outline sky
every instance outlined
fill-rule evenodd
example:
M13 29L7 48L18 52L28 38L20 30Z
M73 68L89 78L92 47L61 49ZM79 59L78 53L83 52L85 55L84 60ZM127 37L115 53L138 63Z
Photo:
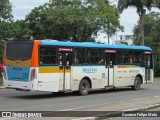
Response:
M39 5L43 5L45 3L49 1L50 0L10 0L10 1L12 5L14 20L21 19L25 19L25 16L29 14L34 7L38 7ZM136 25L139 19L139 17L136 12L136 9L133 7L131 7L127 9L123 11L123 12L120 16L120 23L123 27L124 25L124 32L118 32L111 38L112 40L113 41L117 39L119 39L119 35L131 35L133 34L132 30L133 32L134 25ZM107 37L106 34L103 34L101 32L97 39L99 41L106 41ZM112 4L117 4L117 0L111 0L114 1ZM152 11L159 11L160 13L160 10L156 9L152 9Z

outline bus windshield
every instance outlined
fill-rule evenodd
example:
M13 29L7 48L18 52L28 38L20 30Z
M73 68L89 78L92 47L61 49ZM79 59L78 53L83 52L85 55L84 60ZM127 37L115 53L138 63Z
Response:
M32 52L33 46L33 41L11 41L7 43L6 54L6 58L12 60L26 60L31 59Z

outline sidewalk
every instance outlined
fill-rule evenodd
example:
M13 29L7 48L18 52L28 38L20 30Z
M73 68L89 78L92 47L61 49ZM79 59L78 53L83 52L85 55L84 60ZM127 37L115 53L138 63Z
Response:
M97 117L88 117L73 119L76 120L92 120L90 119L95 120L104 119L110 117L122 115L122 113L136 111L143 111L156 108L160 107L160 96L154 96L152 97L144 98L132 100L125 101L121 101L116 103L108 104L105 105L105 104L97 106L85 108L74 110L77 111L97 111L98 114L99 111L103 111L101 115L97 115ZM103 113L104 112L106 113Z
M116 102L118 103L105 104L92 107L85 108L74 110L75 111L115 111L115 114L124 112L125 111L141 111L155 108L160 107L160 96L154 96L152 97L144 98L132 100L124 101ZM108 115L108 113L106 114L100 116L100 117L104 117Z
M143 111L160 107L160 96L155 96L151 97L132 100L116 102L117 103L106 104L89 107L88 107L77 109L72 110L68 111L69 110L64 111L60 111L43 114L48 117L45 117L41 118L36 118L32 119L32 118L25 120L54 120L52 119L61 120L101 120L103 119L108 120L108 118L115 116L122 116L123 113L129 112L129 113L133 111ZM88 115L93 116L98 116L96 117L85 117ZM61 117L59 117L57 116L59 116L61 115ZM54 116L56 116L58 117L55 117L53 117ZM50 117L49 116L53 116L52 117ZM68 116L70 117L67 117Z
M76 110L77 111L128 111L133 110L131 111L135 110L133 111L137 110L141 110L150 109L156 107L160 107L160 96L154 96L152 97L144 98L132 100L125 101L121 101L116 103L106 104L105 106L105 104L92 107L84 108Z

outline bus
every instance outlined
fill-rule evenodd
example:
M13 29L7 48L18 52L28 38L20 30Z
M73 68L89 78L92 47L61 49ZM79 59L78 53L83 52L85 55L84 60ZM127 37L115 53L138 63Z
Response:
M92 42L66 42L54 40L29 40L27 41L13 40L7 42L5 47L4 54L3 77L3 86L6 88L12 88L17 90L28 91L32 90L39 91L46 91L55 93L58 92L72 92L76 91L80 93L80 95L87 95L90 90L97 89L113 89L117 87L130 87L134 90L138 90L141 88L141 84L149 83L153 83L154 69L154 65L152 51L151 47L143 46L114 45L104 44L99 44Z

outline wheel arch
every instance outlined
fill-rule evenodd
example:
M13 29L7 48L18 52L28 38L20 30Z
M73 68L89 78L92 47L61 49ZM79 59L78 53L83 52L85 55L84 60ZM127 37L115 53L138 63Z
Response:
M143 84L143 78L141 74L139 74L135 77L139 77L141 81L141 84Z
M82 78L80 82L85 79L89 82L90 88L92 88L92 84L91 79L87 76L86 76Z

